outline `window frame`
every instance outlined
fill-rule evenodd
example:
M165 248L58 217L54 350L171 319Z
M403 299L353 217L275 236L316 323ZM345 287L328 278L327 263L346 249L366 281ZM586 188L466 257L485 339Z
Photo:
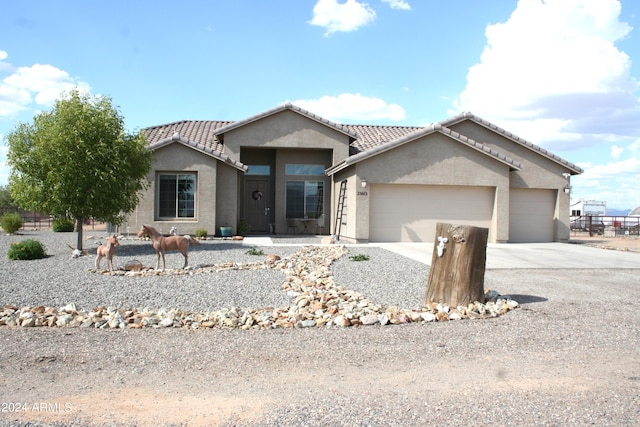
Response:
M179 172L158 172L156 182L157 182L156 199L156 218L159 220L197 220L197 199L198 177L197 172L189 172L181 171ZM163 177L173 177L175 187L169 196L170 191L166 191L163 187ZM191 196L181 200L180 197L181 190L180 189L181 181L184 186L184 183L192 185L193 189L183 192L186 196ZM165 197L169 197L173 198L174 206L170 208ZM174 215L167 215L168 209L172 209ZM186 210L186 216L180 214Z
M311 164L299 163L287 163L285 166L285 176L293 179L285 179L285 219L315 219L320 217L324 211L324 192L326 184L326 179L322 179L325 175L326 166L315 163ZM292 201L289 184L297 185L302 182L302 201ZM315 210L310 211L308 207L309 203L309 199L308 190L311 184L315 184L316 194L320 194L316 197ZM296 203L296 207L290 207L290 203ZM303 205L300 210L299 204Z

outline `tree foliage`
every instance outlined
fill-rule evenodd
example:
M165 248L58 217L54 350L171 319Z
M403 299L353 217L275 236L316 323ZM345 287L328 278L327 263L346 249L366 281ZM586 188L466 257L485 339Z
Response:
M12 197L7 187L8 186L0 186L0 207L14 207L15 205Z
M99 96L93 97L74 90L57 101L51 111L36 115L32 123L21 123L6 137L8 144L7 160L10 167L9 190L16 204L22 208L72 218L78 223L78 249L82 249L82 223L84 219L92 217L99 221L119 223L138 205L141 192L149 186L147 175L151 168L152 153L146 146L146 141L142 133L130 134L125 133L123 117L108 97Z

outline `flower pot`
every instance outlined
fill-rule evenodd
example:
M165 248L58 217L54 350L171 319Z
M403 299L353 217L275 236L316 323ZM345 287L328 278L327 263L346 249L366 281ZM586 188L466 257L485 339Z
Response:
M219 227L220 232L220 236L225 237L231 237L232 235L232 227L226 226L221 226L223 227Z

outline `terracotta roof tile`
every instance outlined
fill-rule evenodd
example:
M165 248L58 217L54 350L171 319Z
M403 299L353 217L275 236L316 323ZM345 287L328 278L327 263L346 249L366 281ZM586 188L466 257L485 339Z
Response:
M195 143L209 148L215 151L223 151L223 146L213 131L234 122L228 121L207 121L201 120L197 121L191 120L186 120L155 126L143 129L142 131L150 146L162 141L170 139L176 134Z
M418 130L422 129L421 127L391 126L361 125L344 125L348 128L350 128L353 133L357 135L357 139L350 144L350 155L354 155L372 149L381 144L394 140Z
M282 105L239 121L225 121L185 120L146 128L142 130L152 148L156 148L175 141L179 141L193 148L222 159L229 157L224 154L224 145L221 139L222 134L235 128L287 109L334 128L350 137L349 158L331 168L340 168L364 158L387 150L428 133L438 131L501 161L517 169L521 168L521 164L515 160L508 157L483 144L451 130L448 126L470 119L566 167L575 173L583 173L581 168L539 147L500 128L493 124L470 113L465 113L426 127L408 126L354 125L335 123L289 103ZM236 162L239 169L245 166Z

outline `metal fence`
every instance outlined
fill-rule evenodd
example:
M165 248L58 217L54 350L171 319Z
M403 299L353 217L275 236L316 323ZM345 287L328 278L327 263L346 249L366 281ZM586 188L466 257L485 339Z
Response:
M23 231L44 230L51 229L54 221L55 217L48 214L44 214L33 211L27 211L14 207L4 207L0 206L0 217L9 213L16 213L20 215L23 221L23 227L19 230ZM94 219L85 220L84 226L94 230L105 229L105 224L94 220Z
M582 215L584 216L571 217L571 230L575 232L587 232L591 235L602 235L606 237L627 236L640 236L640 217L636 216L598 216Z

